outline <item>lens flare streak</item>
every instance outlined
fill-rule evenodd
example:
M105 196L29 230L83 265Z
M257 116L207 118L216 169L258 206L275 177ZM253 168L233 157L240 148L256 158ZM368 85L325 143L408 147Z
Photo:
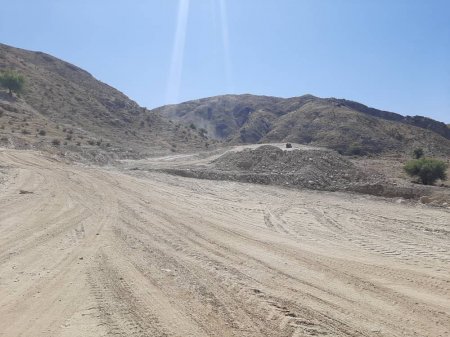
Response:
M190 0L179 0L176 31L171 62L170 73L167 88L166 103L169 104L178 102L180 91L183 67L184 54L185 50L187 30L190 4Z
M224 56L225 68L228 90L232 92L234 88L232 76L232 71L231 56L229 35L228 18L226 4L226 0L220 0L220 13L221 27Z

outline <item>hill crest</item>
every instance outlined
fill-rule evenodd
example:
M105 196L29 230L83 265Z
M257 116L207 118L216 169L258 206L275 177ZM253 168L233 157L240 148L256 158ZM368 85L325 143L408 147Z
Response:
M211 137L230 143L250 143L283 142L288 141L327 147L349 154L355 154L410 151L415 147L425 147L429 153L444 155L450 154L450 130L446 124L421 116L403 116L396 113L374 109L360 103L343 99L331 98L320 98L309 94L291 98L284 98L245 94L216 96L158 108L153 110L172 119L206 129Z

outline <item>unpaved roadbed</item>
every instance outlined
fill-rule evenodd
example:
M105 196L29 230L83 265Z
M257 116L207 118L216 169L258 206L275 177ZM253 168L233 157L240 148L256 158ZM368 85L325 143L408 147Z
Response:
M158 173L135 172L137 177L110 170L66 165L32 152L0 150L0 160L11 169L9 181L0 191L0 336L358 336L448 336L450 332L450 250L449 210L391 203L368 196L312 191L296 191L269 186L191 179ZM20 195L20 189L34 193Z
M146 171L161 172L198 179L223 180L281 186L290 188L329 191L353 192L390 198L397 198L410 199L418 201L423 197L431 197L433 206L446 207L450 206L450 189L442 187L414 184L404 179L395 179L371 168L367 164L371 160L365 159L365 164L345 157L332 150L296 144L291 144L292 148L285 149L285 144L277 143L273 144L257 144L231 147L212 151L180 155L174 155L144 159L137 161L122 161L122 167L132 171L142 170Z

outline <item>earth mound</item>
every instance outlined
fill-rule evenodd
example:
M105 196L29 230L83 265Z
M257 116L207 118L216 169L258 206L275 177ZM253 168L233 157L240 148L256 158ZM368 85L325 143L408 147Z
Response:
M152 169L156 171L199 179L222 180L270 185L275 185L292 188L333 191L353 192L390 198L397 198L418 200L422 197L434 195L437 187L412 184L399 184L388 179L386 175L365 165L357 165L335 151L321 148L296 145L292 148L286 149L271 145L262 145L256 148L252 147L244 149L238 147L202 164L198 163L174 166L166 166Z
M351 162L335 152L323 149L300 150L296 149L290 150L283 150L278 147L270 145L264 145L254 149L247 149L237 152L229 152L220 157L213 162L215 168L222 171L229 171L272 176L278 180L280 179L284 180L284 184L321 187L334 188L346 186L350 184L369 180L367 175L358 168Z

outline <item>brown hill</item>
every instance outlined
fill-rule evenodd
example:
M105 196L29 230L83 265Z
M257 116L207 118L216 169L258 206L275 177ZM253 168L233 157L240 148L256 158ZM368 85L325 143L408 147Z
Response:
M213 97L155 109L150 111L142 107L117 90L99 81L82 69L44 53L28 51L0 44L0 70L11 69L23 75L26 80L26 90L21 96L12 98L4 91L0 91L0 146L42 149L71 156L93 158L104 160L111 157L139 157L169 152L212 148L219 140L231 143L294 142L329 147L348 154L391 152L409 152L414 148L422 146L429 155L450 155L450 128L444 124L425 117L406 117L393 113L374 109L355 102L331 98L323 99L308 95L287 99L272 97L248 95L232 95Z
M417 147L423 147L428 154L445 156L450 154L450 129L443 123L424 117L407 117L394 113L370 108L362 104L346 100L331 98L324 99L308 95L286 99L274 97L247 95L225 95L186 102L181 104L162 107L154 110L175 120L194 124L198 127L206 129L211 137L233 143L293 142L328 147L347 154L382 153L406 153Z
M117 90L97 80L87 72L73 65L41 52L32 52L0 44L0 70L11 69L23 75L26 80L25 92L19 97L10 98L5 91L0 91L0 146L43 149L71 155L100 159L114 155L118 157L133 157L186 149L205 148L211 143L199 131L170 121L156 112L151 112L142 107Z

